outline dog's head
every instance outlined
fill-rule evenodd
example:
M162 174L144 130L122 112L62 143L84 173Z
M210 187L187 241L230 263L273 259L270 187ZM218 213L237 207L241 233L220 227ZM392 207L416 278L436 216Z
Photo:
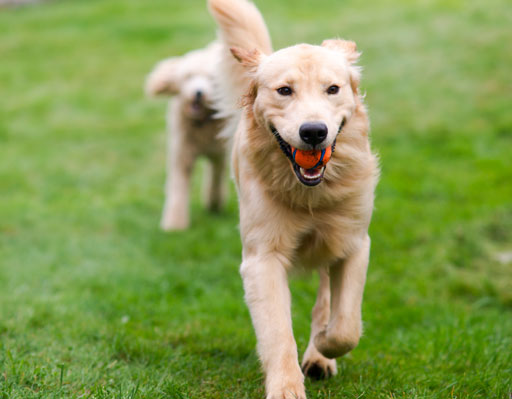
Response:
M158 63L148 77L146 83L146 93L150 95L175 95L180 97L184 114L191 119L199 120L203 120L210 117L214 111L212 108L213 102L213 82L219 46L216 42L204 49L196 50L188 53L181 57L175 57L164 60Z
M252 80L249 93L245 97L244 104L251 107L258 124L276 137L284 154L289 158L294 171L300 182L309 186L317 185L322 181L325 165L310 169L304 169L295 162L292 152L296 149L300 151L334 149L337 137L354 112L358 95L359 69L355 64L359 55L353 42L342 40L327 40L320 46L302 44L280 50L270 55L264 55L256 51L247 51L236 48L231 49L234 56L246 69Z

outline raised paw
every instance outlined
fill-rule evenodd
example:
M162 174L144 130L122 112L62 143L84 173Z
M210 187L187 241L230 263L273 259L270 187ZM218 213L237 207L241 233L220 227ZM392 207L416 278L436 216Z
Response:
M313 379L324 379L330 377L337 374L337 367L335 359L329 359L324 356L318 351L313 342L310 342L306 350L302 363L302 370L305 376L307 376Z
M340 330L326 330L322 331L315 336L314 343L318 351L324 356L330 359L342 356L349 352L357 346L360 336L360 330L346 331Z
M337 374L337 370L336 361L333 359L322 358L315 361L307 361L303 363L302 368L304 375L311 378L316 380L325 379Z

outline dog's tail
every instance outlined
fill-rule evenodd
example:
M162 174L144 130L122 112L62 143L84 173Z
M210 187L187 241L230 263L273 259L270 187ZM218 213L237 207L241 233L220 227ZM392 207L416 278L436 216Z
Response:
M270 54L272 50L271 42L268 30L262 16L259 11L253 3L247 0L208 0L209 9L216 21L220 29L220 33L224 43L229 47L237 47L248 50L252 50L256 49L265 54Z
M221 70L219 84L220 97L216 103L221 117L233 117L237 112L239 99L247 92L250 81L249 73L232 55L230 49L237 48L248 51L256 50L264 54L269 54L273 51L269 33L262 16L254 4L247 0L208 0L208 5L210 12L218 24L220 39L224 46L222 57L219 66ZM230 135L229 129L225 133Z

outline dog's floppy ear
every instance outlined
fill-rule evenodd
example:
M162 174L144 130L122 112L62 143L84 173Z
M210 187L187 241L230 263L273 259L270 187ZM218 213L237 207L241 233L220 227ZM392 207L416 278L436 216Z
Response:
M147 78L145 86L145 91L147 95L155 96L158 95L171 95L178 94L180 88L181 74L181 57L173 57L162 61L157 64Z
M262 59L262 55L257 49L249 50L244 49L237 47L231 47L230 50L231 53L238 62L250 72L255 72Z
M356 43L352 41L340 39L331 39L323 41L322 46L333 50L342 52L349 64L350 69L351 81L351 86L354 93L357 93L358 87L360 82L361 74L361 68L356 65L357 61L359 60L360 54L357 50Z

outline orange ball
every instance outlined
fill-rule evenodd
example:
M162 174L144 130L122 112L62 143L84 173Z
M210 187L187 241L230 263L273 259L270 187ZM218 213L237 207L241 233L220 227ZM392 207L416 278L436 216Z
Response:
M291 151L293 158L298 165L305 169L309 169L321 167L326 165L330 158L332 154L332 147L328 147L323 150L300 150L292 147Z

